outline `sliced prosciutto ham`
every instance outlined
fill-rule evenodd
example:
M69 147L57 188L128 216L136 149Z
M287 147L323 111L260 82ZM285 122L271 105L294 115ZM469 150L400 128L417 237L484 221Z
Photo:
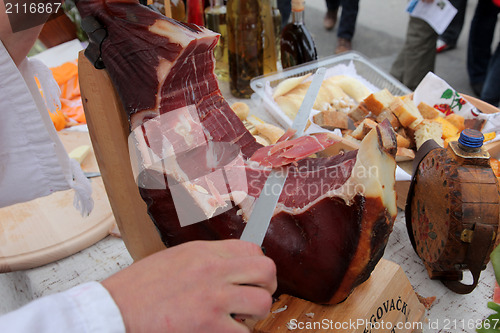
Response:
M107 30L107 37L100 47L103 62L121 98L130 121L132 158L141 195L148 207L148 212L167 247L194 240L211 240L239 238L258 196L266 189L264 185L271 168L286 164L289 172L263 244L267 253L277 264L278 284L277 295L286 293L315 302L333 304L343 301L355 287L367 279L383 253L397 213L394 186L396 139L389 124L380 125L366 136L359 150L331 157L313 158L307 157L333 143L327 135L307 136L291 140L291 132L275 145L263 148L245 128L221 94L214 71L213 49L218 42L218 35L204 28L171 20L131 0L80 0L77 5L83 17L92 16Z
M321 133L313 136L304 136L294 139L289 140L289 136L284 138L280 138L276 144L260 148L251 156L250 160L258 162L261 165L269 167L277 167L286 165L305 158L318 152L322 151L335 143L335 140L325 133ZM287 135L288 131L284 134Z

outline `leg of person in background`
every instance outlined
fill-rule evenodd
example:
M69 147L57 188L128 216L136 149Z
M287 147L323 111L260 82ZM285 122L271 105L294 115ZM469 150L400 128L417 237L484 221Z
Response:
M282 19L281 28L282 28L288 23L291 13L291 0L277 0L278 8L280 12Z
M339 24L339 28L337 34L337 45L335 50L335 54L337 54L348 51L352 50L352 39L354 35L356 23L359 7L359 0L341 0L342 11Z
M436 54L435 48L438 35L430 25L421 19L410 16L407 31L406 40L404 45L398 56L392 66L390 73L409 88L414 90L429 71L434 71Z
M454 49L456 45L464 24L467 5L467 0L450 0L451 4L457 9L457 13L446 30L438 39L436 47L436 52L439 53Z
M326 0L327 12L324 19L324 28L327 30L332 30L335 26L337 21L338 9L340 5L340 0Z
M486 77L481 94L480 98L484 101L498 107L500 100L500 42L497 47L495 52L491 58Z
M491 0L479 0L471 23L468 45L467 62L467 68L470 82L472 89L477 96L481 96L481 92L485 81L491 56L491 48L498 16L499 7L495 6Z

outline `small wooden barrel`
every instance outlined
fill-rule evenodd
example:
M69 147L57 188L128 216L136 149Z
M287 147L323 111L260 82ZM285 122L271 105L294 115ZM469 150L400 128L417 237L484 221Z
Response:
M455 141L446 149L431 146L432 140L420 148L424 157L416 161L417 165L408 197L406 212L408 232L415 250L424 263L431 278L443 280L448 287L458 293L468 293L475 288L481 270L484 269L489 259L489 255L497 243L500 214L500 198L497 179L489 163L489 154L482 148L476 155L463 151ZM474 281L472 285L465 285L459 282L462 278L463 269L469 269L473 275Z

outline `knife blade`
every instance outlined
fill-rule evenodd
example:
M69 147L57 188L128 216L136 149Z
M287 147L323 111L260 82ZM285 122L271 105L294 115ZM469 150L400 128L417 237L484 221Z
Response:
M260 194L255 203L252 212L240 238L242 240L252 242L262 247L265 236L288 174L288 167L286 166L271 171ZM319 68L316 72L308 89L302 103L292 124L292 129L297 130L293 137L298 137L302 135L305 129L311 111L322 83L326 70L325 68Z

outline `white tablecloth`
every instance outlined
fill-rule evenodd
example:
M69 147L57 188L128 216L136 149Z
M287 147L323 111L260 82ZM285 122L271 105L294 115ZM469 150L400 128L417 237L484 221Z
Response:
M424 320L424 332L474 332L475 325L493 312L486 307L487 302L492 299L494 282L494 277L491 264L482 272L479 284L473 292L467 295L458 295L448 290L441 282L430 280L421 261L415 253L408 238L403 212L399 212L385 252L384 258L400 264L414 288L423 297L436 296L436 300L426 314ZM109 236L93 246L65 259L37 268L24 271L0 274L0 314L12 310L28 302L34 298L64 290L81 283L93 280L100 281L121 269L131 264L132 260L126 249L122 240Z

